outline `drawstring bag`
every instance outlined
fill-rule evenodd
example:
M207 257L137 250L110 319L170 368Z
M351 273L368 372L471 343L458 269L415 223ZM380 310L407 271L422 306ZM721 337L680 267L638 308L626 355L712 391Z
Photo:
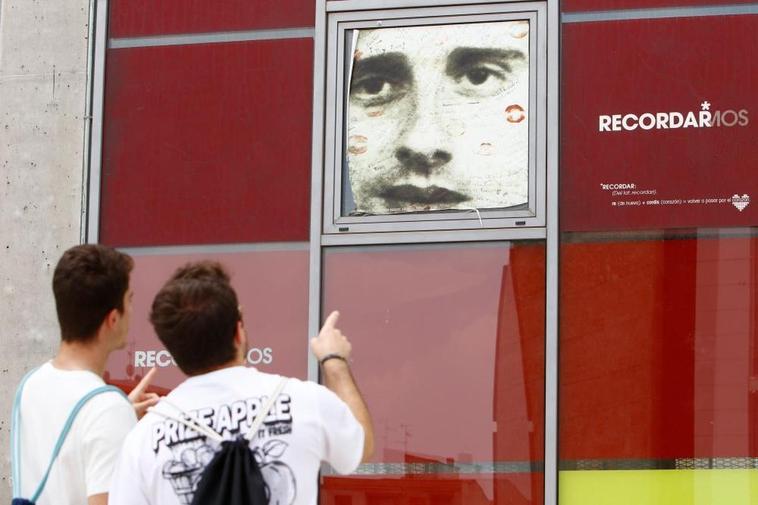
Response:
M44 489L53 465L80 410L90 399L100 394L108 392L116 392L128 399L121 390L113 386L101 386L87 393L77 402L70 413L56 442L51 457L44 475L31 498L21 498L20 454L21 450L20 443L20 422L21 416L20 405L23 388L27 380L36 369L34 369L25 375L17 389L13 405L12 414L11 437L12 463L13 492L12 505L34 505Z
M210 428L200 424L185 412L164 399L155 407L150 407L148 411L173 420L220 444L220 448L202 471L190 505L268 505L270 492L263 478L260 468L249 445L256 435L263 421L270 411L275 401L285 386L287 379L282 378L275 390L267 400L246 434L241 434L233 440L226 440ZM162 402L181 412L181 416L160 411L156 409Z

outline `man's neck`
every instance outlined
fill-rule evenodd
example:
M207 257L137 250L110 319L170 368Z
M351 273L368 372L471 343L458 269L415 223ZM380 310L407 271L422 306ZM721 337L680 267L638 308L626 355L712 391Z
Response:
M104 374L106 364L109 352L94 342L88 343L62 341L57 354L52 363L54 367L64 370L88 370L100 376Z
M216 366L203 370L199 372L190 376L195 376L202 375L217 371L228 368L241 366L245 366L245 360L243 359L236 358L221 365Z

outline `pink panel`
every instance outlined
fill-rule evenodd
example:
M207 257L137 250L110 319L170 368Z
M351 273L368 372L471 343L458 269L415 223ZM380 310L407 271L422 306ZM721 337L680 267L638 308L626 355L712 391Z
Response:
M308 241L309 229L312 75L312 41L308 39L109 50L107 66L100 242L120 246L141 246L245 242Z
M169 391L186 377L173 365L147 319L154 296L176 268L188 262L209 259L220 261L229 271L242 308L250 347L248 362L260 370L303 378L307 376L308 328L308 250L298 251L276 251L212 254L135 256L135 268L130 282L135 293L129 340L126 349L112 354L107 366L106 378L110 382L130 390L151 367L156 366L160 369L154 381L159 391Z
M353 343L353 371L373 414L376 434L375 461L427 465L463 464L495 461L529 463L543 460L545 245L474 245L462 247L408 246L327 251L324 262L324 310L340 309L340 326ZM520 480L509 473L497 476L506 482L497 503L511 503L506 488L518 485L524 503L541 503L542 474L534 473ZM427 481L429 492L444 485L421 475L408 484L407 500ZM492 497L493 479L477 478L470 481L486 490L485 495ZM391 480L371 484L388 492ZM354 483L345 481L334 489L349 489ZM452 487L463 485L467 475Z
M314 25L315 3L311 0L227 0L221 1L205 0L111 0L109 8L109 37L128 37L169 34L281 28L290 27L308 27Z
M567 24L563 26L561 225L564 231L690 227L748 226L758 222L758 204L748 202L756 197L755 161L758 157L758 93L758 69L752 56L758 52L758 16L728 16L636 21ZM709 127L701 119L701 113L710 114Z

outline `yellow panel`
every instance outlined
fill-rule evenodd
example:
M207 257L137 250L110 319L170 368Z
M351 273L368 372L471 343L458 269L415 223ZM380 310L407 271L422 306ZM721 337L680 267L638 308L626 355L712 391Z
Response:
M754 469L744 470L644 470L594 471L561 471L559 478L559 505L758 505L758 470Z

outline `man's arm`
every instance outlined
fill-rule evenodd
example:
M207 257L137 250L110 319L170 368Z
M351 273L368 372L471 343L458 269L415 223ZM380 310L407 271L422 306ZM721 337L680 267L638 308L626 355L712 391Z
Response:
M352 347L348 340L335 325L339 317L339 313L335 310L327 318L318 336L311 339L311 350L319 361L328 355L336 355L342 357L330 359L324 362L322 366L324 385L346 403L352 413L364 429L364 442L362 462L366 462L373 455L374 445L374 438L372 421L367 407L354 380L347 361L350 355Z

